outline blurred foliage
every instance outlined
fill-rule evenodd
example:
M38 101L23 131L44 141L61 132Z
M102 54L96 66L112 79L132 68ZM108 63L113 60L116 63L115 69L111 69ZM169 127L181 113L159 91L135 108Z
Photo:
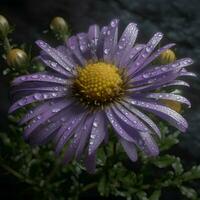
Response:
M130 162L121 147L117 142L111 129L110 132L110 140L108 144L102 145L98 152L96 173L92 175L88 174L82 164L74 161L65 167L62 163L62 156L59 158L55 157L53 150L53 144L50 144L38 147L31 147L25 143L22 137L23 128L19 127L17 123L24 111L22 110L14 116L9 116L9 125L8 130L0 133L0 159L1 175L0 184L5 184L11 187L16 184L17 192L14 196L15 199L25 199L62 200L67 199L71 200L86 199L116 199L139 200L156 200L163 199L166 192L171 191L174 193L179 193L181 200L188 199L196 200L200 199L199 178L200 180L200 167L194 163L189 163L184 158L173 155L174 146L179 143L179 133L168 128L166 124L158 122L162 133L162 138L158 141L161 153L158 157L148 157L139 151L139 157L138 161L134 163ZM7 67L1 69L3 74L11 79L20 74L43 70L43 66L34 59L30 58L32 53L28 52L29 57L28 68L13 68ZM11 45L7 35L1 40L5 53L2 58L6 59L7 49L4 44L6 40L7 46L11 49L16 45ZM28 48L22 45L22 49L26 52ZM4 195L2 198L7 199Z

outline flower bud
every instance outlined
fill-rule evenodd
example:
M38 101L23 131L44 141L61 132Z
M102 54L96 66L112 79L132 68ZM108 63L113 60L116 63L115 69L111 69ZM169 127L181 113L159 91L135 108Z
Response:
M0 15L0 37L5 37L9 32L10 28L9 24L7 20L4 16Z
M27 55L23 50L19 49L15 48L17 49L12 49L8 52L7 57L7 64L12 67L23 67L27 65L28 61L28 57Z
M177 102L178 101L166 100L164 99L160 101L166 106L172 109L173 110L174 110L179 113L181 112L181 103Z
M165 51L160 55L159 60L160 64L169 64L175 61L176 60L176 56L174 52L175 51L173 51L169 49Z
M61 17L57 17L53 18L53 19L50 24L50 29L54 32L58 34L66 34L68 31L68 26L65 20Z

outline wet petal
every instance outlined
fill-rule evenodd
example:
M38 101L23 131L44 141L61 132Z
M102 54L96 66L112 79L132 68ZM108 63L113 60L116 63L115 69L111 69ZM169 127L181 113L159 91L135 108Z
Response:
M55 98L59 98L67 95L66 94L65 92L49 92L47 93L35 93L31 95L27 96L26 96L23 98L17 101L10 107L9 112L9 113L13 112L18 109L32 103L46 100Z
M171 48L176 45L173 43L171 44L169 44L162 47L157 50L150 56L149 57L142 66L141 68L144 68L146 66L161 55L162 53Z
M68 118L68 122L63 125L60 129L57 134L58 136L58 141L56 146L56 150L55 151L58 155L63 147L75 132L76 131L77 131L76 129L83 119L84 119L85 113L79 112L72 112L73 110L69 111L68 112L68 117L70 112L71 114L71 116L69 120Z
M159 128L157 126L148 116L141 112L137 109L132 106L128 106L130 105L125 102L123 102L122 105L118 104L119 107L122 107L123 104L126 108L127 109L131 112L137 116L142 120L143 120L143 123L146 123L159 137L161 136Z
M165 85L163 85L163 87L176 86L183 86L190 87L190 86L187 82L180 80L176 80L172 82Z
M97 61L97 47L100 33L100 29L98 25L93 25L89 27L88 35L90 44L90 48L91 54L93 59Z
M117 45L118 35L118 25L119 21L118 19L114 19L113 21L112 19L110 26L108 26L107 34L106 34L104 42L104 47L103 54L104 52L103 56L104 60L108 62L111 61Z
M131 142L129 142L121 138L120 137L120 142L122 145L124 149L124 150L127 154L131 161L133 161L133 162L137 160L138 156L137 157L137 152L135 146L135 144Z
M118 105L120 104L115 104L117 105L112 107L112 111L123 121L128 125L134 129L142 131L146 131L148 130L146 126L134 115L130 112L124 107Z
M122 128L118 118L117 117L117 116L113 111L108 108L105 112L106 112L106 115L109 121L113 128L119 136L126 140L130 142L134 142L135 140Z
M71 101L64 99L65 100L61 100L52 106L52 108L48 110L45 111L47 112L44 112L36 117L32 120L24 131L25 138L26 137L27 137L38 127L46 122L47 120L61 112L61 113L66 111L65 110L68 106L72 104L72 101Z
M123 63L125 56L126 58L127 53L129 53L131 49L134 44L137 37L138 30L137 28L137 24L131 23L126 27L126 28L121 37L117 45L116 52L115 50L114 57L114 61L117 66L119 66L123 67L122 63Z
M33 81L34 82L44 82L55 83L63 85L65 85L69 82L68 81L59 77L54 76L52 73L37 73L29 75L24 75L16 78L12 81L11 85L14 86L21 84L21 83Z
M77 159L80 159L86 145L88 140L89 140L89 136L90 136L93 124L93 123L95 116L94 117L92 113L91 115L88 116L85 122L80 131L81 133L81 139L77 147L76 151L76 155L75 155Z
M140 135L142 139L143 143L144 144L140 144L140 148L148 155L153 156L157 156L159 154L159 150L157 145L153 138L149 132L140 132Z
M57 63L58 62L55 62L49 59L47 59L41 56L40 59L44 64L57 72L67 77L71 77L73 75L71 74Z
M100 60L103 58L104 52L104 40L106 36L108 28L109 27L105 26L101 28L100 34L98 42L97 51L97 55Z
M86 155L85 161L85 165L87 172L93 174L95 172L96 166L96 152L92 153L94 154Z
M130 64L133 62L134 62L137 57L137 55L138 57L141 51L142 51L145 46L146 45L141 44L137 44L139 45L136 45L128 52L127 53L124 57L122 61L121 59L121 64L122 68L123 66L128 68L133 66Z
M141 52L137 59L132 63L132 67L130 68L129 72L128 72L131 77L137 72L141 70L142 69L141 67L149 56L153 51L160 41L162 39L163 35L163 34L159 32L155 34L154 35L146 45L146 46Z
M101 112L99 113L97 113L93 122L92 128L89 141L88 151L88 155L90 155L94 153L97 149L99 146L103 141L105 137L106 132L105 129L105 123L106 123L104 114Z
M89 43L88 34L84 33L80 33L78 34L77 35L77 36L79 43L80 50L83 56L86 60L90 60L91 59L91 55L89 45L90 45Z
M157 103L154 101L151 102L137 99L131 100L130 99L126 101L131 105L138 107L140 107L145 110L153 113L154 114L167 121L173 126L179 129L180 131L185 132L188 127L188 124L186 120L178 113L171 109L167 107Z
M57 50L49 46L48 44L41 40L37 40L36 43L46 54L52 57L55 61L56 62L60 65L66 70L70 73L72 73L71 70L72 72L72 67L74 67L74 65L70 62L71 61L67 59L67 57Z
M149 81L150 80L158 78L162 75L165 75L169 73L170 72L176 72L178 74L180 69L181 69L192 64L193 63L192 59L188 58L184 58L184 59L177 60L173 63L167 65L159 66L156 67L152 69L148 69L144 71L144 72L133 78L133 83L136 84L142 82L140 83L145 83Z
M71 51L76 57L78 59L82 66L84 66L86 63L86 61L81 52L80 49L77 37L75 36L70 37L67 41L67 45L68 47Z
M176 94L168 93L151 93L149 94L142 94L141 97L144 98L148 98L157 99L155 100L159 99L163 99L175 101L186 104L190 107L191 107L191 103L184 97Z

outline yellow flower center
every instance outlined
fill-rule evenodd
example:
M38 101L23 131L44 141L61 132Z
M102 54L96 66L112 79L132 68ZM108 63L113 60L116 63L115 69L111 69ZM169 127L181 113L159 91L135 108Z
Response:
M76 96L78 96L80 100L87 104L91 104L99 106L103 104L109 103L116 99L116 98L120 97L123 92L123 81L121 75L119 71L115 66L115 65L102 62L99 62L95 63L90 63L85 66L86 67L80 68L79 66L77 76L74 82L74 87Z

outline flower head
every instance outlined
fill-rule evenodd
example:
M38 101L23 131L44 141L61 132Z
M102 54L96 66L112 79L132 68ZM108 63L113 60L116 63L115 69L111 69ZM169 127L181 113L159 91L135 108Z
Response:
M47 68L44 72L18 77L12 83L12 92L15 101L9 110L12 112L31 103L37 102L38 104L34 109L29 111L21 120L21 124L27 124L24 135L25 139L32 144L41 144L45 143L49 140L54 140L56 152L58 155L66 144L67 146L64 157L66 163L75 158L79 160L84 153L85 157L85 164L88 171L92 172L95 168L95 156L98 148L102 143L108 139L108 126L110 126L115 130L116 136L127 154L132 161L137 160L137 149L140 149L150 156L158 155L159 151L154 139L157 135L161 135L157 126L146 113L152 113L158 116L183 132L187 129L188 125L185 119L178 113L166 105L162 100L170 100L182 103L190 106L190 102L185 98L179 95L162 91L163 88L179 85L188 86L186 82L176 79L183 76L195 75L184 68L194 62L189 58L180 59L165 65L155 66L150 63L175 44L169 44L159 49L154 50L163 37L162 33L157 33L145 44L135 44L138 31L137 25L133 23L128 24L118 41L118 20L114 18L109 25L101 28L97 25L90 26L87 33L80 33L71 37L61 46L53 48L43 41L40 40L35 43L42 49L40 58Z

